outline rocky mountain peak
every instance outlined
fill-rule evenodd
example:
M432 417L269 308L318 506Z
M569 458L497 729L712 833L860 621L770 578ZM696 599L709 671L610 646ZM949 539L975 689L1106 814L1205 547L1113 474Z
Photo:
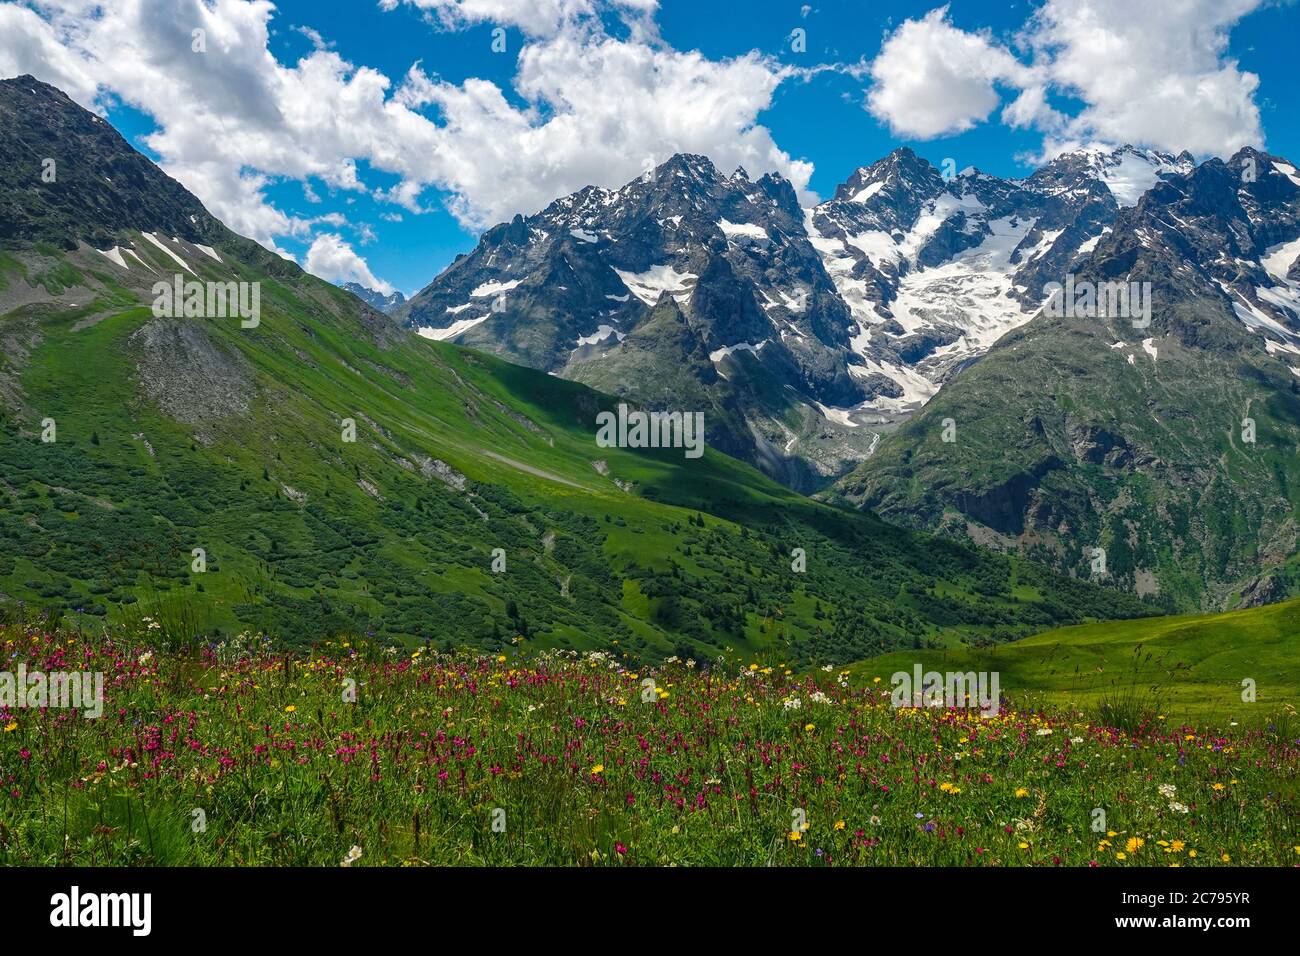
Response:
M111 125L73 102L65 93L28 75L0 81L0 155L14 158L0 167L0 231L0 238L49 242L65 249L75 249L79 240L102 248L114 245L114 237L125 229L160 232L194 242L211 244L230 235L194 196L134 149Z

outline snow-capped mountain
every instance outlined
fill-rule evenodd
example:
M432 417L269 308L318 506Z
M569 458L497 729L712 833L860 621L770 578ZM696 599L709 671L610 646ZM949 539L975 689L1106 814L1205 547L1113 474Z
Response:
M354 281L344 283L341 287L361 299L369 305L387 314L391 314L397 307L405 303L406 297L399 291L395 290L391 293L385 294L377 290L366 287Z
M855 320L850 346L863 363L851 370L873 392L871 406L881 409L912 411L928 400L951 373L985 352L1002 335L1031 318L1044 302L1043 284L1057 279L1090 252L1122 207L1164 175L1191 168L1190 162L1125 146L1115 151L1088 150L1061 156L1024 181L1002 180L971 168L945 176L909 149L899 149L873 166L861 168L825 203L807 212L807 230Z
M1106 580L1150 597L1171 611L1259 604L1300 592L1300 575L1294 560L1300 537L1296 492L1300 485L1300 185L1300 172L1285 159L1246 148L1225 161L1214 158L1198 165L1162 156L1145 171L1127 153L1100 165L1121 208L1081 260L1069 267L1075 283L1092 287L1136 283L1148 290L1141 316L1088 308L1062 315L1048 309L999 339L978 362L950 380L927 405L829 493L903 523L1021 552L1073 575L1095 576L1094 556L1105 553ZM1096 153L1065 157L1070 177L1105 183ZM955 423L958 440L944 441L943 422Z
M851 316L804 229L804 215L791 184L777 175L751 179L742 168L725 175L703 156L680 155L616 191L591 187L556 201L540 213L489 229L471 255L461 257L396 315L432 338L448 339L633 398L649 406L705 411L709 443L754 462L795 486L812 486L843 470L868 451L874 436L849 424L828 421L819 409L854 407L868 396L849 370Z
M802 210L789 183L775 174L752 180L743 169L725 175L705 157L681 155L617 190L590 187L556 201L540 213L498 225L394 315L428 337L447 339L625 395L653 407L680 408L689 397L711 413L709 441L799 488L816 487L870 453L879 438L926 403L949 378L1039 311L1046 298L1045 286L1082 266L1112 229L1118 216L1163 184L1179 181L1197 169L1192 159L1125 146L1113 149L1092 147L1062 154L1023 180L1005 180L972 169L940 171L906 147L854 172L830 200Z

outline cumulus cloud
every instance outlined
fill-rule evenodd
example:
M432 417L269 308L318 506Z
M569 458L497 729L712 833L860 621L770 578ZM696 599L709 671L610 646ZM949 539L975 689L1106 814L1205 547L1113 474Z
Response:
M672 49L653 36L654 0L544 0L528 4L494 0L408 0L446 29L490 20L519 27L525 34L511 90L475 77L457 84L426 75L418 63L397 83L376 69L348 62L322 38L296 63L280 63L267 47L274 6L266 0L49 0L33 10L0 1L0 73L27 71L62 86L82 104L104 112L117 99L151 115L159 129L145 139L164 167L232 228L276 250L277 237L309 238L317 222L288 214L267 198L267 188L278 179L322 182L336 192L363 192L416 213L437 204L428 187L447 192L449 209L471 230L541 208L556 197L589 184L619 185L678 151L704 152L723 164L784 173L806 197L812 167L783 153L758 119L787 73L776 61L754 53L721 61ZM357 162L396 177L396 184L381 190L361 180ZM622 39L608 35L601 15L612 11L633 26Z
M986 33L961 30L951 23L946 5L897 27L865 70L871 82L866 108L898 133L922 139L959 133L987 120L1001 104L1000 121L1017 128L1036 128L1044 134L1044 154L1088 142L1134 143L1175 151L1186 148L1197 154L1228 155L1243 145L1262 145L1263 135L1255 95L1259 80L1226 55L1230 31L1239 20L1262 5L1265 0L1183 0L1176 4L1146 4L1123 0L1045 0L1015 37L1015 50ZM1082 101L1082 109L1066 114L1049 105L1052 92Z
M423 10L433 22L445 28L454 29L483 22L516 27L532 36L551 36L570 26L591 19L608 9L628 19L642 23L657 9L657 0L409 0L380 0L381 9L391 11L404 4Z
M457 85L434 81L414 67L393 100L411 106L434 105L446 122L430 138L436 161L435 183L453 194L451 209L462 222L478 227L542 208L552 199L587 185L620 186L678 151L708 154L720 167L781 172L807 197L812 165L794 160L778 148L768 130L755 122L786 75L780 66L756 53L717 62L701 55L575 31L567 31L523 48L513 88L526 105L514 107L496 85L477 79ZM411 208L412 196L395 195L390 198Z
M333 233L322 233L315 237L305 257L304 268L313 275L331 282L341 283L353 281L387 295L394 291L394 287L372 273L365 259L354 251L352 247L340 235Z
M51 24L28 8L4 2L0 7L0 78L31 74L59 87L80 103L90 103L96 95L97 83L81 56L67 47Z
M916 20L907 20L887 39L868 70L872 83L867 99L868 111L889 125L896 134L922 139L963 132L986 119L1002 101L996 84L1007 83L1022 87L1030 84L1034 72L985 34L962 31L951 24L946 7L939 8Z
M1197 154L1229 155L1243 145L1262 145L1263 133L1255 97L1259 77L1240 70L1237 63L1226 56L1230 31L1240 19L1262 5L1263 0L1183 0L1176 4L1133 3L1129 0L1049 0L1028 25L1027 39L1037 53L1048 59L1053 83L1083 100L1086 107L1064 125L1058 140L1137 142L1172 150L1185 148Z

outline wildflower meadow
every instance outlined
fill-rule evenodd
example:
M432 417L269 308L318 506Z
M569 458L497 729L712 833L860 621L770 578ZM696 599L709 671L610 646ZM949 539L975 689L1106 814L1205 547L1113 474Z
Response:
M966 708L895 708L885 675L737 660L671 661L653 670L627 663L615 652L530 651L520 645L503 654L451 654L336 639L307 654L285 654L258 637L180 649L153 646L148 636L115 629L92 635L23 625L0 630L7 669L104 673L103 716L91 719L75 709L10 707L0 710L0 863L11 865L196 865L421 866L430 865L733 866L1250 866L1299 864L1300 742L1285 721L1226 734L1160 720L1122 731L1077 712L1018 710L1012 698L992 717Z

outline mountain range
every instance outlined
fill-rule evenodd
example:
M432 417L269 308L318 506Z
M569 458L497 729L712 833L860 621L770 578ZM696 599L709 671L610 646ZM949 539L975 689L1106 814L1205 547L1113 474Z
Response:
M673 449L605 448L595 443L596 416L619 405L619 396L410 331L358 298L232 232L103 121L48 85L25 75L0 82L0 612L21 616L30 605L83 626L105 621L159 630L164 642L265 633L295 644L355 633L407 645L597 649L639 660L736 654L804 664L844 662L893 648L1000 642L1058 624L1152 614L1148 603L1024 560L890 524L873 515L809 499L711 447L698 460ZM694 350L699 338L670 293L626 334L624 359L658 360L658 344ZM732 187L785 212L782 229L803 228L786 183L740 179ZM811 284L821 261L807 243L771 253L782 263L802 254ZM826 279L806 312L835 311L839 295ZM238 314L211 305L220 289L237 294ZM731 268L724 256L699 262L700 276ZM734 367L704 354L702 367L729 374ZM645 300L608 286L616 306ZM705 282L697 303L726 292ZM516 243L519 227L500 229L501 242ZM526 284L496 279L508 297ZM738 302L737 322L759 321ZM519 345L541 342L520 326ZM839 394L827 369L827 399Z
M350 292L372 307L386 314L390 314L406 301L405 296L398 290L386 294L377 290L364 286L354 281L350 281L340 285L344 290Z
M1108 556L1097 577L1177 611L1273 601L1296 591L1296 377L1300 375L1300 173L1283 158L1246 148L1225 162L1122 146L1065 152L1020 181L930 164L906 147L854 172L827 201L806 210L781 176L721 172L704 156L679 155L618 190L589 187L492 230L393 315L422 336L459 343L664 410L705 410L711 445L750 462L792 488L879 512L893 521L1027 554L1074 575L1091 576L1098 548ZM1148 295L1150 316L1044 314L1056 288L1122 283Z
M868 455L881 434L919 408L953 374L1042 306L1041 285L1089 253L1121 209L1157 179L1192 167L1192 160L1132 149L1081 152L1060 157L1024 181L1002 180L971 169L939 171L906 147L853 174L826 203L802 210L791 184L775 174L752 181L743 169L724 176L706 157L679 155L617 191L591 187L487 231L471 254L461 257L394 315L430 338L449 339L666 408L697 402L712 412L710 442L805 492L823 487Z

